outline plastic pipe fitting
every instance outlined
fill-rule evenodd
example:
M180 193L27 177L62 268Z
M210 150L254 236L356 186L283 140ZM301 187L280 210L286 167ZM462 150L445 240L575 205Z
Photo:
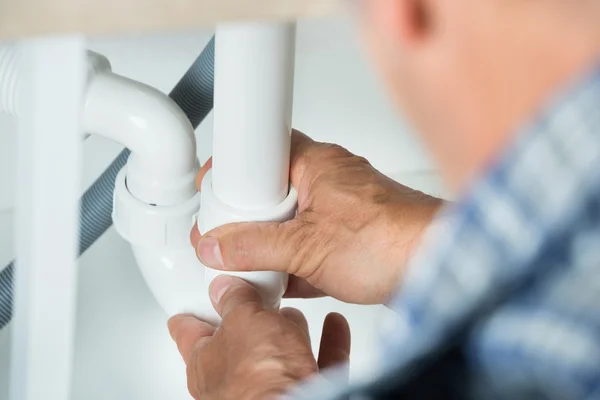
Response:
M193 197L196 192L195 183L195 176L198 170L198 163L195 152L196 146L194 130L185 114L167 95L149 86L109 72L100 72L92 77L86 94L82 121L85 132L96 134L122 144L132 152L128 160L127 187L135 197L146 204L158 206L168 206L181 203Z
M292 186L287 196L282 202L273 207L253 210L234 208L221 201L215 194L213 190L213 180L212 171L208 171L203 180L201 190L201 207L198 216L198 228L200 232L205 233L218 226L228 223L250 221L264 221L283 222L294 218L297 206L297 192ZM260 293L265 307L275 309L279 308L280 301L287 287L288 275L277 272L242 272L238 273L228 271L226 274L238 276L252 283ZM205 278L207 284L223 272L206 267Z
M218 226L232 222L251 221L284 221L294 218L298 196L289 183L289 169L295 50L295 24L287 22L236 22L217 26L215 37L215 73L213 159L213 169L204 178L201 191L202 205L198 218L198 229L203 234ZM239 276L253 284L260 291L265 307L278 308L287 286L288 277L286 273L273 272L250 272L232 273L227 270L227 274ZM206 268L206 284L224 272Z

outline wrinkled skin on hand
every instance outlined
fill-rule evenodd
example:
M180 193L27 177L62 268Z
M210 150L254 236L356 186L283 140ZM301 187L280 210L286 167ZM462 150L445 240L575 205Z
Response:
M409 188L387 177L372 167L366 159L355 155L340 146L316 142L300 132L293 131L290 173L291 182L298 192L298 215L293 220L281 223L270 222L260 223L253 222L224 225L202 235L195 228L190 236L200 259L207 266L226 271L281 271L292 274L286 297L314 297L326 294L347 302L368 304L386 302L401 279L404 266L418 243L421 234L442 204L441 200ZM198 176L198 185L211 165L210 159L202 168Z
M327 316L324 324L318 362L312 354L307 322L302 313L289 307L278 311L264 309L258 292L248 283L237 277L219 276L211 284L210 293L213 304L223 321L218 328L189 315L178 315L169 320L169 330L187 366L188 391L197 400L242 400L269 399L285 393L299 381L333 365L348 361L350 349L350 331L346 320L341 315L333 313Z

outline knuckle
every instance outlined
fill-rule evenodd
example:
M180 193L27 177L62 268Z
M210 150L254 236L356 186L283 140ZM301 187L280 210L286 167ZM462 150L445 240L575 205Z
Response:
M324 244L329 243L332 239L329 232L318 227L314 223L304 220L303 223L299 224L290 231L291 238L289 245L293 247L289 250L292 255L290 262L290 273L305 278L309 278L321 267L322 261L326 256L327 252L327 248Z
M356 155L353 154L350 159L354 163L369 166L371 166L371 164L365 157Z
M315 142L312 146L308 147L302 157L309 173L315 172L321 169L321 165L323 162L333 158L337 158L349 154L347 150L339 145L330 143L319 143Z
M209 344L212 340L212 336L207 336L200 338L194 345L194 346L192 350L192 358L195 359L199 359L202 352Z
M238 301L226 316L227 320L222 323L232 320L237 324L241 321L251 322L246 320L252 317L258 313L261 309L260 298L255 290L251 291L239 291L231 293L227 297L222 300L224 306L226 306L229 301Z
M308 264L311 254L307 249L311 247L310 241L311 239L311 234L304 224L299 224L292 227L290 230L287 243L280 243L281 246L286 246L290 255L291 255L290 260L289 273L296 275L302 275L303 267ZM280 241L284 239L281 237Z
M319 145L316 154L319 159L333 159L337 158L350 156L352 154L348 150L341 146L336 144L327 143L323 143Z

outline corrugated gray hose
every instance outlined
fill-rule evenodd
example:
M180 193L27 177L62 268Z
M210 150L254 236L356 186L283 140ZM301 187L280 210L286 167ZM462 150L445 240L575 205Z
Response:
M119 155L107 168L97 180L86 191L81 200L79 254L83 254L112 224L112 200L116 177L121 168L126 164L130 151L125 149ZM195 129L213 108L214 74L214 36L169 95L184 111ZM11 321L14 292L14 266L14 260L0 272L0 330Z

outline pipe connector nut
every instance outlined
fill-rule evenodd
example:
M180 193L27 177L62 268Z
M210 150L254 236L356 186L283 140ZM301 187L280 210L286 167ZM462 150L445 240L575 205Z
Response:
M297 208L297 191L290 185L288 196L276 206L265 209L237 209L222 202L216 195L212 189L212 171L209 171L203 178L201 189L201 207L197 222L199 230L203 234L218 226L229 223L249 221L262 222L266 221L283 222L294 218ZM261 295L264 306L270 309L278 309L281 299L287 288L288 277L286 273L266 271L254 272L234 272L228 271L226 274L238 276L246 280L256 287ZM212 280L224 272L206 267L205 272L205 281L208 287Z
M127 241L135 246L157 249L167 249L172 250L190 247L189 234L195 222L195 217L200 207L201 196L199 192L183 203L170 206L155 206L144 203L131 194L127 187L126 177L127 173L127 165L119 173L116 179L113 201L113 209L112 218L118 233Z

